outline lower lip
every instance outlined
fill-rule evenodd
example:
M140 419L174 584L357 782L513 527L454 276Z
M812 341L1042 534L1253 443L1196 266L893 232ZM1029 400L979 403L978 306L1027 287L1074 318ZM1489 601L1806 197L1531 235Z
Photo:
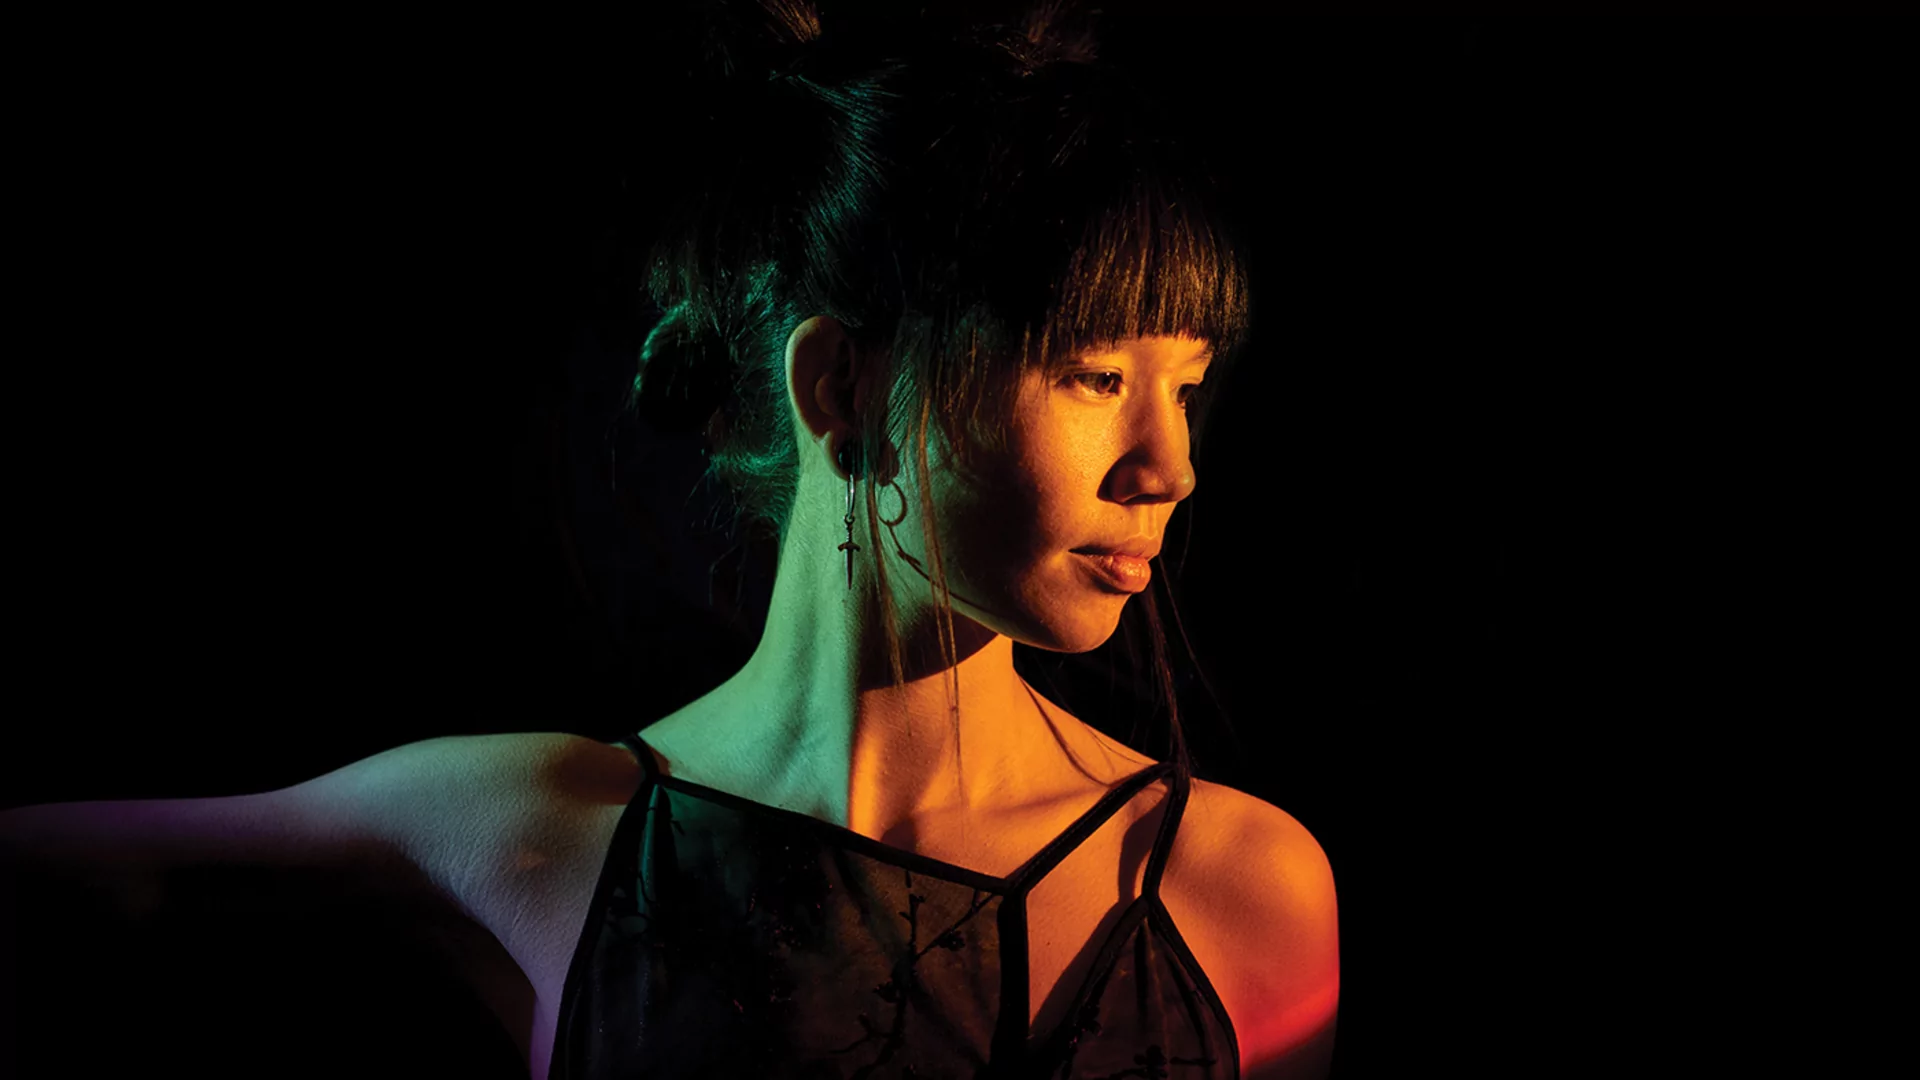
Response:
M1102 553L1074 552L1092 569L1096 576L1116 590L1128 593L1139 593L1147 588L1151 579L1151 567L1148 559L1133 556Z

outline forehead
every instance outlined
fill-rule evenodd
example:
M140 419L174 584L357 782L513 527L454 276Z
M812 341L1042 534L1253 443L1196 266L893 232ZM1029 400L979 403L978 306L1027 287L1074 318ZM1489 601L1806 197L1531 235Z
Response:
M1204 363L1212 358L1213 343L1201 338L1184 335L1162 336L1156 335L1132 338L1093 347L1076 354L1075 361L1083 363L1130 363L1151 366L1181 366Z

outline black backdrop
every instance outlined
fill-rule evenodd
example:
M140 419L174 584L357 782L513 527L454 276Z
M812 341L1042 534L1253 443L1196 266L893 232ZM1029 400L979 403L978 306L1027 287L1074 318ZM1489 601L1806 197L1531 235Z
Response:
M1899 295L1879 263L1897 145L1888 29L1824 24L1317 22L1114 18L1109 47L1172 95L1225 168L1256 245L1257 334L1201 450L1179 590L1188 625L1242 745L1197 692L1187 718L1202 772L1292 811L1325 845L1340 887L1344 983L1337 1076L1403 1075L1462 1062L1481 1074L1562 1073L1603 1058L1684 1065L1721 1058L1703 980L1738 949L1726 912L1694 891L1731 861L1715 777L1795 676L1745 645L1787 624L1805 586L1779 573L1821 498L1813 451L1832 407L1806 376L1845 355L1891 355L1864 327ZM751 649L769 564L702 525L698 446L619 418L619 395L644 325L620 253L645 231L644 173L674 168L674 147L649 143L678 45L633 26L348 26L135 26L51 38L15 134L17 317L12 364L15 675L3 802L234 793L286 784L426 735L536 729L610 737L638 728L722 679ZM19 935L20 1016L37 1043L73 1050L84 1076L175 1060L208 1075L332 1075L354 1064L399 1075L512 1075L511 1057L474 1007L369 914L286 883L182 883L150 923L127 926L76 899ZM1024 660L1091 698L1104 670Z

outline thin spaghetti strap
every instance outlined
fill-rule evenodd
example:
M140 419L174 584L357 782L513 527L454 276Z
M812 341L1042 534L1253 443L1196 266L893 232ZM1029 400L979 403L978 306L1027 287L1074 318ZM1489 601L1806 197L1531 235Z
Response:
M1173 768L1172 763L1158 763L1141 770L1110 790L1062 833L1038 852L1008 879L1015 892L1024 893L1028 891L1139 792Z
M1142 896L1157 896L1161 878L1190 793L1190 778L1177 768L1168 770L1170 789L1167 809L1150 855L1143 884Z
M652 785L657 778L658 770L649 746L636 733L614 741L610 744L624 749L635 757L643 770L643 777L640 787L641 791Z

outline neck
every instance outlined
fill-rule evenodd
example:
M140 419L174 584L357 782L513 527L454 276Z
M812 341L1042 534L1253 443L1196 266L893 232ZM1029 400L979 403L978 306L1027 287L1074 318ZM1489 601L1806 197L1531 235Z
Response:
M783 548L765 632L748 665L704 700L755 783L772 801L875 838L913 831L913 824L947 816L966 820L1017 807L1060 790L1073 768L1089 776L1086 752L1097 752L1090 730L1033 691L1013 668L1012 641L957 612L952 615L953 646L942 655L938 614L925 579L891 552L885 553L898 604L895 616L904 680L896 684L874 583L871 551L856 554L854 586L847 585L845 556L829 523L794 523Z

